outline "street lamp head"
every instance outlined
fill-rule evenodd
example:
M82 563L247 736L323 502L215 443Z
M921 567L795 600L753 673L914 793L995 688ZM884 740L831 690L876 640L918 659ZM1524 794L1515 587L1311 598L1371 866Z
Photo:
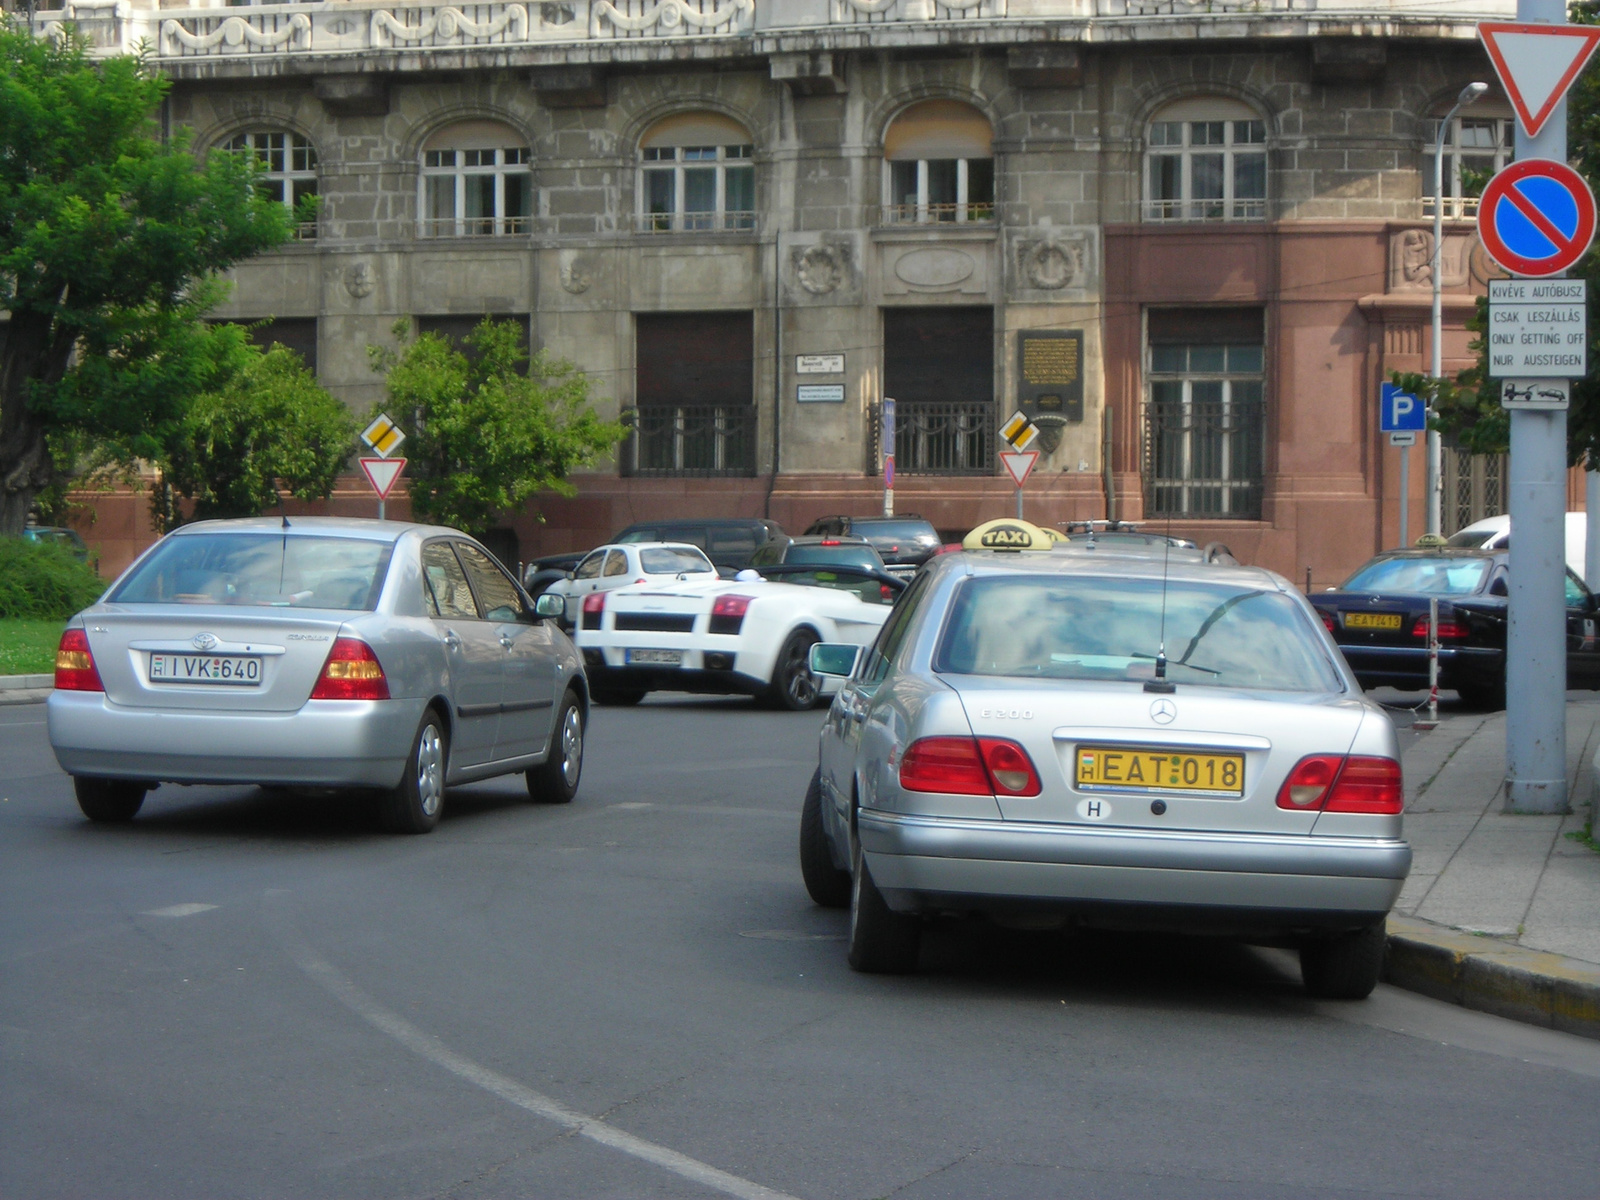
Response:
M1470 105L1486 94L1489 89L1489 84L1479 81L1468 84L1460 93L1457 101L1458 105Z

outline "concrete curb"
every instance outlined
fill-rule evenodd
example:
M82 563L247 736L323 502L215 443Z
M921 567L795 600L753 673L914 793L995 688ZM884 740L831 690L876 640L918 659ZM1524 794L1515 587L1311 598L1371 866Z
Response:
M46 700L53 688L53 674L27 674L21 675L0 676L0 706L40 702Z
M1600 965L1522 947L1497 938L1475 935L1419 919L1390 914L1384 979L1395 986L1498 1016L1600 1040Z

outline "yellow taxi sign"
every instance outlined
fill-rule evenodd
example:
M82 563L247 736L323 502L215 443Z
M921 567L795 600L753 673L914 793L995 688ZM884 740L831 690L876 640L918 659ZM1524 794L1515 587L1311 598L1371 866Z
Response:
M386 414L379 413L361 434L362 440L378 455L386 458L401 445L406 436Z
M1049 550L1056 542L1047 531L1029 522L1013 518L1000 518L984 523L971 530L962 543L963 549L1019 552Z

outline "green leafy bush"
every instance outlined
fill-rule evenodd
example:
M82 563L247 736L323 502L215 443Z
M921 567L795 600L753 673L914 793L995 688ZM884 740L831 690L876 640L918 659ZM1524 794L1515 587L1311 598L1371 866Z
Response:
M0 537L0 618L66 618L95 601L107 585L90 566L79 562L69 551L53 545L35 543L18 538Z

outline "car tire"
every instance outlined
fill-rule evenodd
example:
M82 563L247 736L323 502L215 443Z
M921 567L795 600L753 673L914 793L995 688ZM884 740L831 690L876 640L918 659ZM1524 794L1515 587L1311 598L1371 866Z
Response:
M1505 684L1503 680L1489 682L1463 682L1457 685L1457 690L1463 704L1471 710L1483 712L1494 712L1503 710L1506 706Z
M406 834L430 833L437 825L442 814L449 753L448 733L443 720L434 708L425 712L412 743L405 770L398 785L385 795L383 807L384 824L392 832Z
M74 777L73 782L76 799L82 813L92 822L106 824L130 822L141 808L149 786L141 781L119 780L83 777Z
M824 823L820 776L820 768L812 777L803 802L800 826L799 847L801 872L807 892L815 903L822 907L838 909L849 908L851 901L852 883L850 873L835 867Z
M787 638L775 662L773 677L766 697L773 706L791 711L805 711L814 708L820 698L820 687L809 666L810 647L820 641L811 631L803 629L794 632Z
M625 689L627 690L595 689L592 693L592 698L595 704L608 707L634 706L640 703L646 694L644 690Z
M530 799L536 802L550 804L568 804L576 795L581 777L583 761L585 723L583 709L576 695L569 689L564 695L554 730L553 739L545 762L527 770L525 776Z
M1309 995L1322 999L1358 1000L1366 998L1373 990L1380 977L1386 946L1386 923L1381 921L1356 931L1308 941L1302 944L1299 951L1304 985Z
M872 878L857 839L853 854L848 963L858 972L880 974L906 974L915 970L920 949L921 923L917 917L893 912L887 905Z

